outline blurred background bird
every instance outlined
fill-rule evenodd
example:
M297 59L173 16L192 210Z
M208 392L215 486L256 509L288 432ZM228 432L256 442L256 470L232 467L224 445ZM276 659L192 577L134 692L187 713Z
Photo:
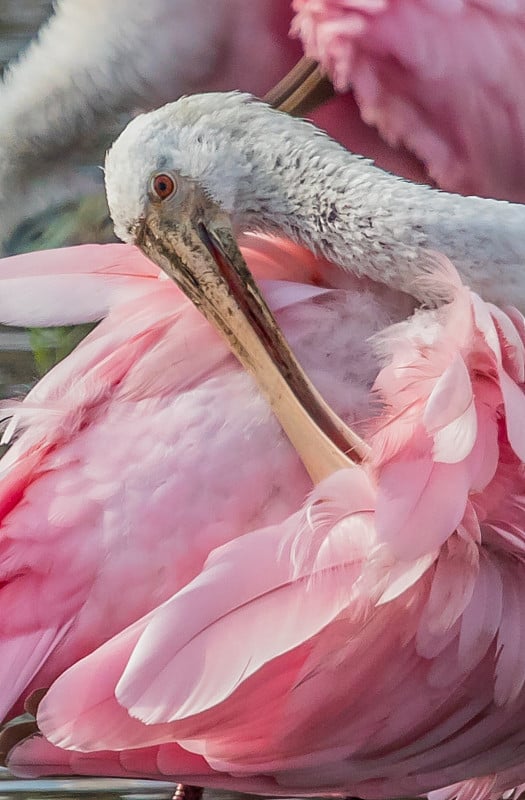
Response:
M146 7L138 0L97 0L88 4L79 0L60 0L30 47L9 65L0 88L0 206L2 213L0 239L6 253L87 241L108 241L112 235L101 194L102 177L95 167L102 162L104 148L134 112L154 107L187 93L238 88L261 96L292 67L303 51L321 62L338 92L345 94L313 117L353 151L374 158L380 166L407 177L434 183L450 191L519 201L525 198L525 90L519 74L525 58L525 8L519 3L465 2L432 4L418 0L387 0L371 3L343 0L255 0L248 5L240 0L153 0ZM40 19L50 10L50 4L40 3Z

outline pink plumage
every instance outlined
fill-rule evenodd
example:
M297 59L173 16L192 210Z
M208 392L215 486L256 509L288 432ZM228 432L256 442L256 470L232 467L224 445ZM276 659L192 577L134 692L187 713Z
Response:
M282 323L292 339L302 330L317 366L325 361L326 338L320 328L325 311L343 337L341 366L359 363L361 401L352 380L333 386L338 371L332 362L325 385L319 372L316 379L338 408L347 403L347 416L369 417L360 427L371 445L371 458L362 466L332 474L303 501L305 475L282 472L265 485L294 491L274 515L254 511L254 498L238 482L250 456L257 465L256 481L273 450L271 438L254 450L234 453L235 491L228 506L229 534L206 539L176 588L140 619L135 606L133 623L74 665L55 681L39 708L38 722L49 743L36 736L12 750L9 765L22 774L34 774L36 758L49 770L166 776L201 784L277 794L342 793L374 798L421 794L448 786L434 800L492 798L524 780L525 649L520 636L524 579L524 443L519 422L524 412L525 323L518 311L497 309L466 289L447 260L430 280L445 283L451 302L440 309L421 311L374 337L382 366L361 350L364 319L345 318L353 298L380 331L401 299L388 293L381 299L354 280L339 290L330 289L330 269L309 256L302 271L303 284L271 284L266 290L274 306L284 303ZM257 416L256 392L207 328L167 281L159 281L157 291L139 302L154 309L156 335L163 325L161 293L191 347L181 368L185 386L240 377L246 382L234 410L237 417L249 399L249 417ZM131 364L101 397L138 402L144 424L143 392L170 379L169 369L153 381L158 343L148 326L148 354L137 386ZM138 302L135 298L116 309L69 361L85 359L94 341L99 347L111 320L114 353L117 336L128 339L131 331L120 328ZM176 540L192 552L203 533L202 510L178 493L187 525ZM8 457L13 472L33 439L25 439L39 423L37 410L30 426ZM224 473L224 451L214 451L214 437L207 434L202 459ZM258 247L267 272L279 269L270 259L272 242L251 237L252 257ZM61 635L72 664L82 653L74 651L74 625ZM215 372L209 363L215 352L223 354L225 372ZM117 448L114 443L104 456L115 477ZM106 355L96 362L97 374L110 375ZM144 481L149 469L142 449L137 467ZM164 507L173 525L174 488ZM130 540L142 556L139 525ZM295 249L295 278L301 277L301 253ZM195 344L197 331L206 337L204 353ZM151 542L140 569L150 568ZM134 417L127 434L139 441ZM72 437L80 453L81 424ZM167 348L178 328L171 319ZM58 378L48 377L50 401ZM68 463L62 448L55 470ZM127 568L116 551L110 563ZM239 520L241 500L251 515ZM136 508L128 496L120 511ZM370 397L370 372L375 372L374 394ZM314 288L322 271L325 288ZM191 529L195 512L202 527ZM106 584L97 574L99 596ZM180 403L171 394L170 412ZM110 509L112 493L101 500ZM214 395L214 414L222 396Z
M432 179L443 189L522 202L525 198L525 89L521 76L525 55L525 7L522 2L474 0L431 2L424 0L293 0L296 15L292 29L302 39L307 54L319 60L340 92L351 89L363 120L377 129L385 141L394 147L403 146L423 163Z
M0 625L2 644L0 718L19 705L33 688L48 684L72 663L173 594L199 572L210 550L253 527L280 521L298 506L310 486L306 473L255 386L201 316L138 250L124 245L84 247L17 257L3 262L0 320L14 324L62 324L106 317L74 352L42 379L21 403L4 402L3 416L13 415L4 432L4 441L16 439L0 464L0 597L4 613ZM398 314L399 296L392 292L376 298L370 290L363 295L312 285L324 270L326 287L338 272L294 245L247 236L244 251L257 275L274 278L265 284L267 296L304 361L330 402L351 421L370 415L368 388L378 367L371 348L362 344L355 364L343 369L349 337L364 340ZM309 346L315 331L328 343L320 362ZM342 314L349 327L337 331ZM287 272L289 281L275 281Z

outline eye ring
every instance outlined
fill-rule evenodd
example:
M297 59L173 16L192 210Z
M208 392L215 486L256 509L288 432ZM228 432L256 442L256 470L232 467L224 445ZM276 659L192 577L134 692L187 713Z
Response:
M177 185L175 180L169 173L160 172L152 176L150 184L150 189L155 198L162 201L169 199L177 191Z

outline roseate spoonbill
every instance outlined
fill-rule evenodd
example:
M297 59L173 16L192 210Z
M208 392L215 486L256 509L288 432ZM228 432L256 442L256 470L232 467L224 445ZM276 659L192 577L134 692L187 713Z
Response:
M387 360L374 385L384 405L358 437L321 406L296 367L236 248L231 227L248 224L247 207L262 226L281 227L312 244L322 236L328 242L343 236L340 207L358 214L353 158L306 126L239 95L184 100L132 122L108 156L106 176L110 204L119 234L134 239L175 277L210 318L221 327L240 358L255 373L318 486L305 506L282 522L238 536L213 551L197 576L167 601L66 671L40 703L37 722L49 742L34 737L13 748L9 763L22 769L35 757L81 771L105 764L116 771L136 770L212 785L227 785L278 794L347 793L373 798L419 794L457 783L443 796L489 797L524 780L525 649L519 637L524 571L524 500L525 320L517 310L505 313L465 288L445 257L407 254L404 270L418 273L411 286L416 296L450 300L382 334L381 349ZM513 217L520 210L500 203L437 195L444 208L465 207L463 270L468 269L472 206ZM314 165L321 188L327 169L331 186L344 186L322 216L324 193L316 195L313 213L297 196L310 190ZM383 177L358 161L368 192ZM407 215L401 194L400 250L406 249ZM281 183L290 161L304 182ZM422 201L432 206L431 191L420 187ZM392 263L405 287L400 256ZM240 131L250 131L250 148L244 147ZM266 161L257 148L262 140L269 151ZM294 418L304 398L298 434ZM458 247L451 224L449 245ZM292 125L295 137L282 135Z

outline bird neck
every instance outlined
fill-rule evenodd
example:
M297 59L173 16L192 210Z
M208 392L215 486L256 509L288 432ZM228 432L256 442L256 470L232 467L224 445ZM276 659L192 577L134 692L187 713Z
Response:
M302 136L286 138L267 150L252 172L250 183L257 186L258 206L251 215L249 227L261 228L286 235L344 268L407 292L426 302L443 299L429 297L428 281L420 281L435 269L436 252L444 253L453 262L465 282L488 300L514 304L525 310L525 282L522 278L525 261L525 206L498 201L449 194L406 181L381 170L365 159L355 156L303 123Z

